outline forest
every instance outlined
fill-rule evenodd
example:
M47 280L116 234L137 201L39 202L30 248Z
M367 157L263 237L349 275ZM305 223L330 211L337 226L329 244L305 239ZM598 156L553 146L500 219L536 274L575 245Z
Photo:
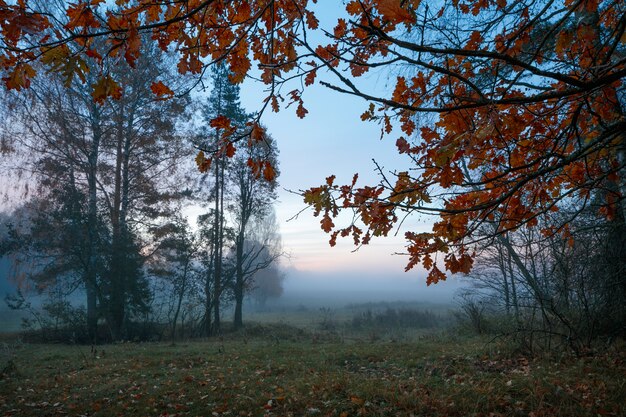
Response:
M113 71L124 76L125 95L103 107L94 102L87 84L67 85L53 74L24 93L7 99L7 115L13 139L11 157L19 159L19 167L8 161L6 166L24 178L22 188L12 187L6 193L22 193L23 198L6 217L3 251L12 264L11 273L19 291L6 297L10 307L32 311L27 326L47 332L50 340L90 343L124 340L159 340L164 337L220 335L222 303L234 303L234 328L242 327L244 295L260 299L280 295L283 276L277 263L283 252L272 207L277 181L257 181L247 165L247 158L264 157L276 162L276 150L269 135L243 155L215 160L212 170L196 176L191 153L198 146L211 147L218 132L205 126L196 132L186 119L210 120L219 114L242 126L253 117L240 107L238 86L228 81L229 70L223 65L214 67L211 77L213 87L207 100L194 103L188 96L164 102L154 99L150 85L155 78L175 80L169 68L171 61L158 62L153 51L145 51L136 71L120 62ZM184 212L192 205L203 210L194 226ZM26 292L45 296L39 308L32 307Z
M346 0L331 3L311 0L0 0L0 179L0 283L9 287L3 303L23 321L20 331L0 330L0 409L3 415L409 415L567 415L624 415L626 317L626 6L620 0ZM378 136L362 140L382 140L403 162L391 167L375 163L373 172L346 180L335 174L338 166L320 165L321 184L302 183L296 191L302 204L291 220L311 215L334 251L344 250L347 241L356 252L400 235L405 240L392 254L403 257L406 275L417 276L431 288L458 279L467 284L456 294L454 305L372 301L339 306L270 304L283 294L290 248L283 248L278 212L282 159L277 138L265 122L276 112L305 120L321 89L362 103L361 117L344 123L374 125ZM255 84L264 88L256 109L241 105Z

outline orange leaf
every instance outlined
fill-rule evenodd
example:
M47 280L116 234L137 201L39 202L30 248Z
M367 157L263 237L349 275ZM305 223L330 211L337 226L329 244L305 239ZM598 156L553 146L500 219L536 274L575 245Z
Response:
M265 130L257 123L255 123L251 131L250 137L253 142L259 142L263 140L265 136Z
M392 98L393 101L400 103L406 103L406 94L408 87L406 83L406 79L403 77L398 77L397 80L396 86L393 93Z
M94 84L92 86L93 89L92 94L94 101L102 105L108 97L115 99L119 99L122 97L123 91L119 84L108 75L102 77Z
M414 23L414 17L407 9L403 8L401 0L378 0L378 9L382 16L387 20L394 23Z
M203 151L199 151L195 159L198 169L201 173L203 173L207 172L210 168L212 160L209 158L207 159Z
M434 266L432 270L429 273L427 277L427 285L436 284L437 282L446 280L446 275L435 266Z
M231 122L229 118L225 116L221 115L220 115L210 121L209 124L212 127L216 129L229 129L231 126Z
M317 29L319 25L319 21L318 20L313 13L307 10L306 11L305 10L307 26L311 29Z
M344 36L346 34L347 30L347 24L345 20L346 19L339 19L337 24L335 28L334 29L334 35L336 38L340 38Z
M266 161L265 166L263 170L263 176L266 181L271 182L275 179L276 175L276 173L273 167L270 162Z
M305 85L308 86L312 85L314 83L316 76L316 70L312 70L306 75L305 80Z
M325 214L320 222L321 224L322 230L323 230L327 233L331 232L332 228L335 226L332 220L328 214Z
M260 174L261 164L251 158L249 158L247 162L247 165L251 170L255 178L259 178Z
M304 118L308 112L308 110L303 107L302 103L300 103L297 108L296 113L299 118Z
M483 37L480 31L473 31L468 42L465 47L465 49L470 50L475 50L479 47L481 42L483 41Z
M9 73L8 77L3 78L8 89L14 89L19 91L23 88L28 88L30 85L30 79L35 76L36 73L32 66L28 64L19 64Z
M152 92L160 99L165 99L174 96L174 92L161 81L157 81L159 82L153 82L150 87Z
M66 25L66 28L70 30L81 27L86 29L87 28L98 28L101 26L99 21L96 18L91 9L87 3L79 3L77 4L72 4L67 8L66 13L70 20Z
M236 153L236 149L232 142L230 141L228 141L225 148L225 153L227 157L232 158L235 154Z

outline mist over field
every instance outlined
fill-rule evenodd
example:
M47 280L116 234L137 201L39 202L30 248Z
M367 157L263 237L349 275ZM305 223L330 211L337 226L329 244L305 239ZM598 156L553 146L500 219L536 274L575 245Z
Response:
M436 285L427 286L423 278L416 277L414 273L405 273L400 271L385 273L352 272L304 271L291 267L284 270L283 294L279 297L268 300L261 310L287 313L291 311L306 308L314 311L320 308L340 309L354 305L379 304L392 308L397 302L401 308L410 305L414 308L433 309L457 309L459 292L470 284L467 278L453 277ZM21 318L28 317L28 312L11 310L5 302L6 295L14 295L17 288L10 280L10 266L8 260L0 261L0 295L2 299L0 306L0 332L14 332L21 329ZM28 291L30 303L36 307L41 305L44 298ZM79 293L72 296L72 304L83 305L83 295ZM252 300L245 310L254 315L259 308ZM229 320L232 313L232 306L225 305L225 319Z
M275 301L276 305L288 305L299 304L317 306L342 306L349 303L408 301L453 305L454 296L458 290L466 286L466 282L456 278L452 278L436 285L426 286L425 279L415 277L415 273L406 273L399 271L379 272L375 273L359 272L342 272L333 274L332 272L302 271L292 268L286 270L286 277L283 296Z

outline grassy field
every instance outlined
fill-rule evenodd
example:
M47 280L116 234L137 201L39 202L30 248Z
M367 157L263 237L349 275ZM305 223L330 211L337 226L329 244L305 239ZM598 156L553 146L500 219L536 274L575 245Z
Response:
M119 344L100 347L93 354L88 346L34 345L5 341L0 362L0 415L9 416L386 416L572 416L625 415L626 355L618 349L595 357L530 359L514 354L504 346L476 338L456 337L449 333L432 333L408 342L362 339L346 340L334 333L312 332L277 324L248 326L247 332L209 340L169 344L165 343Z

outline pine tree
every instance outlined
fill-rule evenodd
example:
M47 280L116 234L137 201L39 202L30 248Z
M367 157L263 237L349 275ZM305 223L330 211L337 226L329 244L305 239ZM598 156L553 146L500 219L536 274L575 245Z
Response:
M224 211L225 175L228 162L223 156L217 155L213 161L214 185L212 196L214 206L213 229L213 258L206 278L207 282L205 286L206 306L205 317L206 323L205 334L217 334L221 331L220 308L220 302L224 289L224 269L223 260L224 230L225 224ZM249 117L241 107L239 98L240 90L239 86L230 82L229 78L230 72L224 64L220 64L214 66L211 73L213 88L204 111L204 117L207 123L220 116L228 117L234 126L243 128ZM219 129L215 129L208 132L203 144L206 147L217 147L221 133ZM210 326L211 320L212 315L212 326ZM211 286L209 280L213 281Z
M266 258L262 261L253 252L259 252L259 245L252 245L253 249L247 250L245 244L250 221L253 217L266 215L276 197L275 192L276 182L255 178L247 163L249 158L256 159L264 158L270 159L277 171L277 154L273 140L269 135L264 135L264 139L251 147L240 147L234 157L230 159L218 154L213 159L212 173L216 182L211 197L214 202L212 260L208 269L206 291L207 302L205 315L207 326L206 332L216 334L220 332L220 301L228 285L233 292L235 303L235 313L234 324L236 328L242 326L242 307L244 295L254 271L264 268L270 264ZM207 123L220 116L229 118L231 125L237 127L239 132L245 132L247 122L252 119L252 115L246 113L240 103L240 87L229 80L231 73L225 65L221 64L214 67L212 73L213 88L206 107L204 116ZM232 268L227 271L224 262L225 231L224 202L225 197L229 198L234 221L234 256ZM214 149L218 147L221 133L218 128L208 132L205 147ZM208 327L210 313L212 308L212 328ZM229 283L227 277L234 276L234 281ZM207 282L212 279L211 285Z

